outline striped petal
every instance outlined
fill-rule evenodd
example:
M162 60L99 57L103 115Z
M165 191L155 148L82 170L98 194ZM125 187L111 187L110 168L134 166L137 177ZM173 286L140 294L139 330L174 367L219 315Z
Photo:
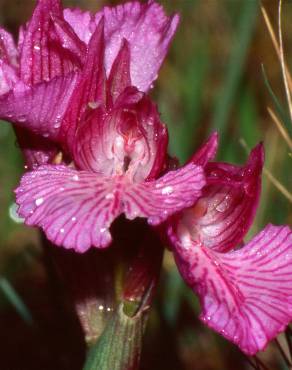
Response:
M230 250L240 243L248 230L254 218L259 199L261 184L261 173L263 162L263 148L260 143L251 153L246 165L242 167L238 167L224 163L208 163L205 167L207 179L207 186L204 188L202 196L195 206L183 212L177 225L176 229L177 235L181 234L192 243L200 243L217 251L224 252Z
M103 173L104 175L112 176L125 174L135 182L157 178L164 163L167 146L168 138L166 127L162 124L156 107L146 94L140 92L134 87L129 87L119 96L114 107L110 112L106 112L101 108L95 108L80 125L75 139L74 156L75 161L81 169Z
M19 208L19 214L24 217L27 225L41 226L48 238L55 244L74 249L78 252L84 252L91 246L102 248L108 246L112 240L109 231L110 225L117 216L123 213L130 219L141 217L147 218L150 224L158 224L165 220L168 216L195 202L205 182L202 168L191 164L179 170L170 172L159 180L140 184L131 183L127 177L105 177L96 173L76 170L62 165L56 166L44 165L24 175L19 186L16 190L16 197Z
M79 171L63 166L54 166L46 165L26 174L22 178L20 186L16 191L16 200L19 205L19 214L23 216L27 225L40 226L46 234L47 238L55 244L67 248L73 248L78 252L82 253L92 246L102 248L107 246L111 241L109 230L111 223L121 212L118 192L114 193L116 183L112 180L90 172Z
M16 89L0 97L0 118L15 123L19 126L27 128L36 134L44 136L46 138L56 139L60 130L61 122L67 108L71 96L75 87L78 76L74 73L71 73L66 76L57 77L48 82L39 83L30 88L23 88L19 90Z
M62 18L61 4L59 0L39 0L33 14L22 35L21 39L20 62L20 76L22 81L28 85L33 85L44 81L48 81L54 77L66 74L74 70L79 69L80 65L79 61L71 51L64 49L56 31L52 16Z
M105 103L105 78L103 62L104 56L104 23L102 19L96 29L89 43L84 65L82 70L75 90L65 115L62 123L61 136L62 140L68 147L72 151L77 127L81 117L86 111L91 110L90 106L103 106Z
M178 266L185 280L199 296L202 308L201 319L204 323L240 347L242 351L249 355L253 355L266 347L269 341L282 332L292 319L292 232L290 228L282 226L278 227L270 225L239 250L223 254L197 244L187 245L182 239L176 245L175 253Z
M170 216L195 203L201 194L201 190L205 184L205 177L202 168L193 164L189 164L176 171L171 171L155 181L143 182L137 184L133 184L126 192L124 198L124 211L128 219L132 219L138 216L148 218L149 225L157 225L164 221Z

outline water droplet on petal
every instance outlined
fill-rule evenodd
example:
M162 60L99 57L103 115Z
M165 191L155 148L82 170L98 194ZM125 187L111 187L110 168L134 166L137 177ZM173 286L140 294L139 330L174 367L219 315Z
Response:
M161 192L163 195L168 195L172 194L173 190L173 187L171 186L167 186L163 188Z
M39 198L35 200L35 202L36 206L37 206L41 205L44 201L44 199L43 198Z

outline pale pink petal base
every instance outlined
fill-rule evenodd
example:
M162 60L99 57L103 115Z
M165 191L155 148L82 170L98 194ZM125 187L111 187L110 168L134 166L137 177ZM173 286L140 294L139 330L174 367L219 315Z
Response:
M111 224L117 216L124 212L127 218L146 217L151 224L158 224L162 222L170 215L195 202L205 182L203 171L200 167L190 164L178 171L173 171L156 181L140 183L131 183L126 176L112 177L106 177L97 173L84 171L79 171L62 165L56 166L49 165L41 166L36 170L23 175L20 186L16 190L16 200L19 207L19 214L24 218L27 225L39 226L45 231L46 235L54 244L74 249L78 252L84 252L91 246L102 248L108 246L112 240L109 230Z
M245 246L239 250L223 254L199 245L185 246L183 242L177 247L175 252L178 265L183 277L199 296L203 308L200 317L203 322L240 347L242 351L249 355L253 355L260 350L264 349L269 341L282 332L292 319L292 232L290 228L282 226L278 227L269 225Z

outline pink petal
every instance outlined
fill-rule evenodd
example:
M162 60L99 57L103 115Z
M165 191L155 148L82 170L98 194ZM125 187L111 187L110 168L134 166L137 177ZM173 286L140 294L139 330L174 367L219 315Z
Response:
M68 23L64 19L57 16L52 16L52 20L54 24L56 33L58 36L63 48L69 50L72 54L76 56L76 60L80 61L80 66L83 61L86 54L86 45L78 37L74 31Z
M123 198L124 204L124 211L128 219L132 219L138 216L148 218L149 225L157 225L165 221L168 217L181 210L194 204L201 194L201 190L205 184L205 178L202 168L191 163L178 170L168 172L167 174L155 181L143 182L137 184L133 184L127 191Z
M176 30L179 20L178 14L167 18L161 5L153 1L149 1L145 4L136 1L132 1L115 7L106 7L101 11L97 13L94 20L89 12L82 12L76 9L73 10L65 9L64 14L65 19L72 27L81 40L88 43L93 32L103 15L105 19L105 34L106 48L105 55L107 76L108 76L114 61L120 49L123 38L129 42L131 54L131 77L133 86L135 86L141 91L146 91L150 88L152 83L157 77L158 71L166 55L171 40Z
M21 45L20 66L20 74L22 81L28 85L32 85L43 81L47 81L57 76L63 75L79 68L79 62L73 54L63 48L56 32L51 16L62 17L61 6L59 0L39 0L33 14L22 35Z
M24 218L27 225L38 225L45 231L46 235L54 244L63 246L67 248L74 248L77 252L84 253L90 246L105 247L112 241L109 231L110 224L121 212L118 196L113 195L115 182L94 173L79 171L63 166L40 166L37 170L28 173L23 176L19 187L16 191L17 202L20 206L19 213Z
M176 30L179 20L178 14L167 18L161 5L150 0L145 4L135 1L114 7L104 7L103 14L105 18L105 30L106 50L105 59L107 74L108 74L119 50L124 37L129 42L131 54L131 78L133 86L136 86L141 91L146 91L150 88L152 83L157 77L158 71L166 55L171 40ZM98 12L97 19L101 16Z
M112 66L108 81L110 96L114 102L127 87L131 86L130 69L130 54L128 42L125 39L120 50Z
M204 166L210 161L214 159L217 151L218 145L218 133L214 131L207 140L196 152L192 157L189 162L192 162L198 165Z
M2 60L0 60L0 96L3 95L13 89L16 84L17 83L19 78L18 77L16 70L8 64L7 64Z
M77 126L82 115L89 109L91 105L98 106L105 104L105 79L103 63L104 49L104 23L102 19L90 41L84 66L79 78L78 82L62 124L61 138L71 150L74 143Z
M0 27L0 60L4 62L6 64L11 66L12 67L17 67L18 65L18 52L13 39L12 35Z
M19 91L15 90L7 94L0 97L0 117L7 120L29 129L36 134L49 138L56 139L60 128L62 118L64 115L78 78L76 74L71 73L63 77L57 77L47 83L41 83L36 85L31 88L25 88Z
M251 153L248 161L246 165L242 167L238 167L223 163L210 163L206 165L207 185L204 189L202 196L194 207L183 212L176 228L176 234L182 233L192 242L201 243L217 251L224 252L232 249L241 241L248 230L254 218L258 203L261 187L261 173L263 162L263 148L260 144Z
M138 217L147 217L150 224L157 224L162 222L170 215L195 201L200 194L200 190L204 184L204 176L201 168L193 164L189 164L181 170L169 173L159 180L152 182L136 184L131 183L127 177L105 177L96 173L76 170L62 165L57 166L47 165L38 167L35 171L29 172L23 176L20 185L16 190L16 196L19 207L19 214L24 217L27 225L33 225L41 227L45 231L47 238L57 245L61 245L67 248L73 248L78 252L85 252L90 246L107 247L111 241L109 230L110 225L117 216L124 212L127 218L132 219Z
M270 340L277 336L289 323L292 319L292 232L290 228L282 226L278 227L269 225L246 245L239 250L223 254L200 245L186 246L183 242L176 246L177 263L185 280L199 296L203 308L200 317L203 322L240 347L242 351L249 355L253 355L259 351L264 349Z
M83 11L78 8L70 9L68 8L63 11L64 18L70 25L74 30L76 34L80 40L87 44L89 43L90 39L94 32L100 19L96 22L93 15L88 11Z
M149 98L135 88L131 87L126 89L122 95L117 99L114 107L110 112L106 112L101 108L93 109L87 120L84 120L78 131L75 142L74 159L80 168L102 173L107 176L127 174L134 182L138 182L148 179L156 178L159 174L164 162L166 151L168 138L166 128L160 121L158 113L156 108Z

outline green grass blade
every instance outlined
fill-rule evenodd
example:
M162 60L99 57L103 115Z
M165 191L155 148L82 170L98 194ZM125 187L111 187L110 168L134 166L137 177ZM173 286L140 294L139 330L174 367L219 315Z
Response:
M0 279L0 288L6 298L19 314L26 323L30 324L34 323L31 315L27 307L21 298L11 284L6 278L2 277Z
M245 0L241 2L242 6L240 19L237 32L238 36L234 43L234 47L231 53L229 64L227 69L225 81L223 83L221 92L217 95L219 96L215 105L213 120L211 126L212 130L218 130L221 135L225 135L228 125L228 121L242 74L245 61L253 32L255 27L259 6L258 1L254 0L246 1Z

